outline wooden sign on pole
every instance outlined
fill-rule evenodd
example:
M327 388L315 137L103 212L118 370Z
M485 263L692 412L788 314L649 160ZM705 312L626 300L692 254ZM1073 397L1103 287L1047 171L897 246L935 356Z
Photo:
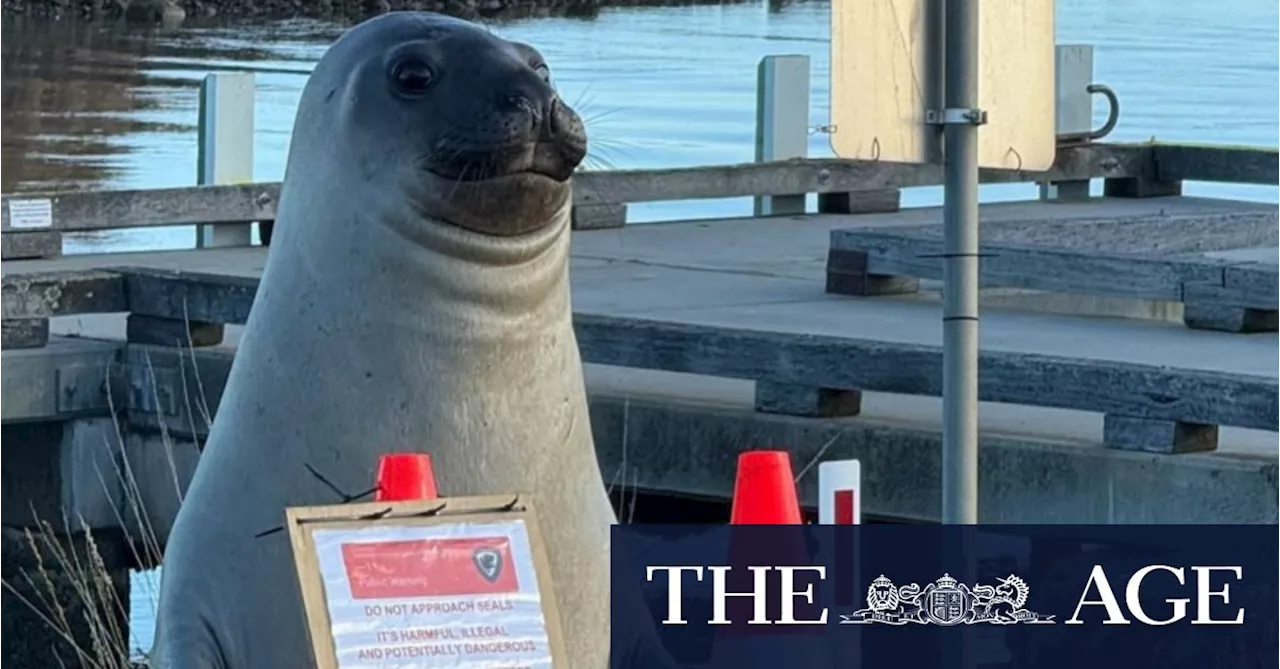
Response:
M930 120L930 113L942 115L944 69L942 15L944 0L833 0L831 7L831 99L832 149L840 158L935 164L943 159L940 127ZM978 163L983 167L1037 171L1051 168L1056 156L1054 0L973 0L979 14L978 108L989 114L979 133Z
M543 541L529 499L514 495L447 498L419 502L369 503L287 509L287 522L317 669L359 669L394 666L419 668L492 665L549 668L568 664Z

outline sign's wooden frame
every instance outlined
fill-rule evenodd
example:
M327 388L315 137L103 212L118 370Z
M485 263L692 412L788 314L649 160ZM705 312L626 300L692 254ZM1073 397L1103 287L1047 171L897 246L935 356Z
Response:
M558 605L554 593L545 546L531 501L522 495L441 498L428 501L396 502L379 502L286 508L286 519L317 669L338 669L336 650L330 631L331 625L313 534L315 529L363 529L373 527L415 527L445 525L464 522L471 523L523 521L528 538L549 642L553 666L569 666Z

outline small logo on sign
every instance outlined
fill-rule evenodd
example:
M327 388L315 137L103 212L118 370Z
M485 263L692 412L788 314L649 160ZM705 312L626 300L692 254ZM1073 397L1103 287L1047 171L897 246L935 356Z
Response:
M479 572L488 582L492 583L496 582L500 575L503 567L501 552L491 548L477 548L473 554L473 562Z

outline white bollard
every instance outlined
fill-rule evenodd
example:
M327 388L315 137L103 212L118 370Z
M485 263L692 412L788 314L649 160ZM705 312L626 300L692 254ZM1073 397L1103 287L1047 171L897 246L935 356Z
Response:
M860 477L860 462L855 459L839 461L828 461L819 464L819 524L861 524Z
M810 61L807 55L782 55L763 57L758 67L756 139L756 162L763 162L807 157L810 89ZM753 213L757 216L792 215L804 214L806 210L806 193L792 195L755 197Z
M819 483L819 525L861 525L861 492L860 462L856 459L821 462L818 469ZM862 665L862 625L836 625L830 629L830 642L835 656L842 658L841 667L859 669ZM828 596L838 607L831 612L837 621L840 613L850 613L867 605L861 596L855 595L851 601L846 600L845 590L839 598ZM850 578L855 587L864 588L868 586L861 578L861 571L856 561L858 544L854 543ZM836 584L835 579L828 577L829 587L834 588Z
M198 164L197 179L198 185L226 185L253 182L254 108L255 83L253 73L209 73L202 82L200 90ZM196 248L248 246L252 243L251 223L215 223L197 226Z
M1093 96L1086 88L1093 83L1094 57L1093 45L1056 45L1055 50L1055 131L1058 136L1084 134L1093 130ZM1044 201L1071 201L1088 200L1090 192L1090 179L1073 181L1039 183L1039 198Z

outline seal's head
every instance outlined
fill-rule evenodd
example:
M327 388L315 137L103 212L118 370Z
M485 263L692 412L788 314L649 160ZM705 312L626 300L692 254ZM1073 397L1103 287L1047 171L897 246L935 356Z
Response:
M423 226L444 224L486 235L509 237L535 232L562 220L570 202L570 176L586 155L587 141L581 118L557 96L547 63L534 47L500 38L474 23L425 12L390 12L357 25L338 39L316 66L301 100L298 124L310 130L294 140L322 144L314 147L293 147L305 170L316 170L318 161L339 160L358 170L365 181L397 186Z

